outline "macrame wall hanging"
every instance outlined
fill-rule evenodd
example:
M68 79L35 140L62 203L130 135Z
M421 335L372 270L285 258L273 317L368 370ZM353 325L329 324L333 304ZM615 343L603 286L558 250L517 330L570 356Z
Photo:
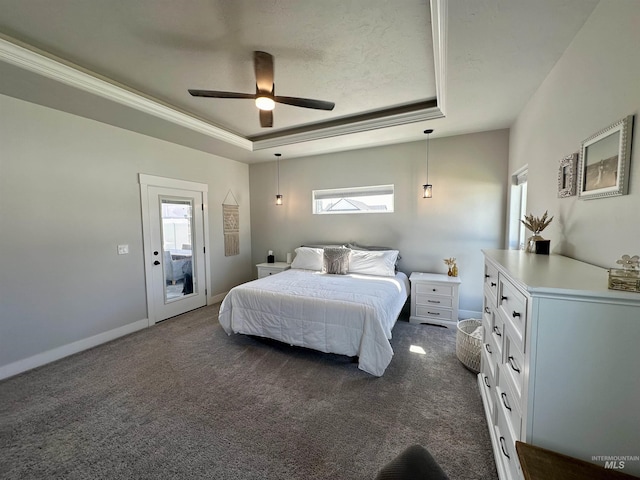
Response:
M231 190L229 190L222 204L223 210L223 224L224 244L225 256L233 256L239 254L239 206L237 201ZM230 194L233 199L234 203L226 203Z

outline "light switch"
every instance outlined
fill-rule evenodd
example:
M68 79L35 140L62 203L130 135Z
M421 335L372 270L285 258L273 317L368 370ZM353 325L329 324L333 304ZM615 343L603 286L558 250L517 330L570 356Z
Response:
M118 245L117 250L118 250L118 254L121 255L128 254L129 252L129 246L125 244L126 245Z

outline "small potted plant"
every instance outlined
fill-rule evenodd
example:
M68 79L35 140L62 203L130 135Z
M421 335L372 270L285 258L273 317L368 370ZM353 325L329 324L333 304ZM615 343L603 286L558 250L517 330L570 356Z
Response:
M553 217L548 218L548 213L546 210L542 217L535 217L531 214L525 216L521 223L534 234L528 239L525 251L531 253L536 253L536 242L544 241L544 238L539 234L552 222Z
M448 276L458 277L458 268L456 264L456 260L454 256L450 258L444 259L444 263L448 266Z

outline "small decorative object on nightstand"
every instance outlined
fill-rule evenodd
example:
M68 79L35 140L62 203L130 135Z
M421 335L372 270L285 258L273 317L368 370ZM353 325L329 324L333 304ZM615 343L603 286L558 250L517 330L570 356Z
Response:
M291 265L284 262L276 262L272 263L261 263L256 265L258 272L258 278L262 278L271 275L279 273L283 271L291 268Z
M461 281L458 277L454 277L443 274L413 272L410 276L411 288L411 310L410 323L426 323L440 325L455 328L458 320L458 291Z

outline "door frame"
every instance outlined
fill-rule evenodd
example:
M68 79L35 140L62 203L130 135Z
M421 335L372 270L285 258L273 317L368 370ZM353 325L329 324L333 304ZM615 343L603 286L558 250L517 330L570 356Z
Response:
M205 295L206 305L210 305L210 297L208 293L211 284L210 265L209 233L208 210L208 184L139 173L139 177L142 217L143 243L143 255L144 261L148 326L156 325L156 314L153 300L152 269L153 268L151 238L151 227L149 213L149 207L148 187L161 187L198 192L202 195L204 249L205 287Z

